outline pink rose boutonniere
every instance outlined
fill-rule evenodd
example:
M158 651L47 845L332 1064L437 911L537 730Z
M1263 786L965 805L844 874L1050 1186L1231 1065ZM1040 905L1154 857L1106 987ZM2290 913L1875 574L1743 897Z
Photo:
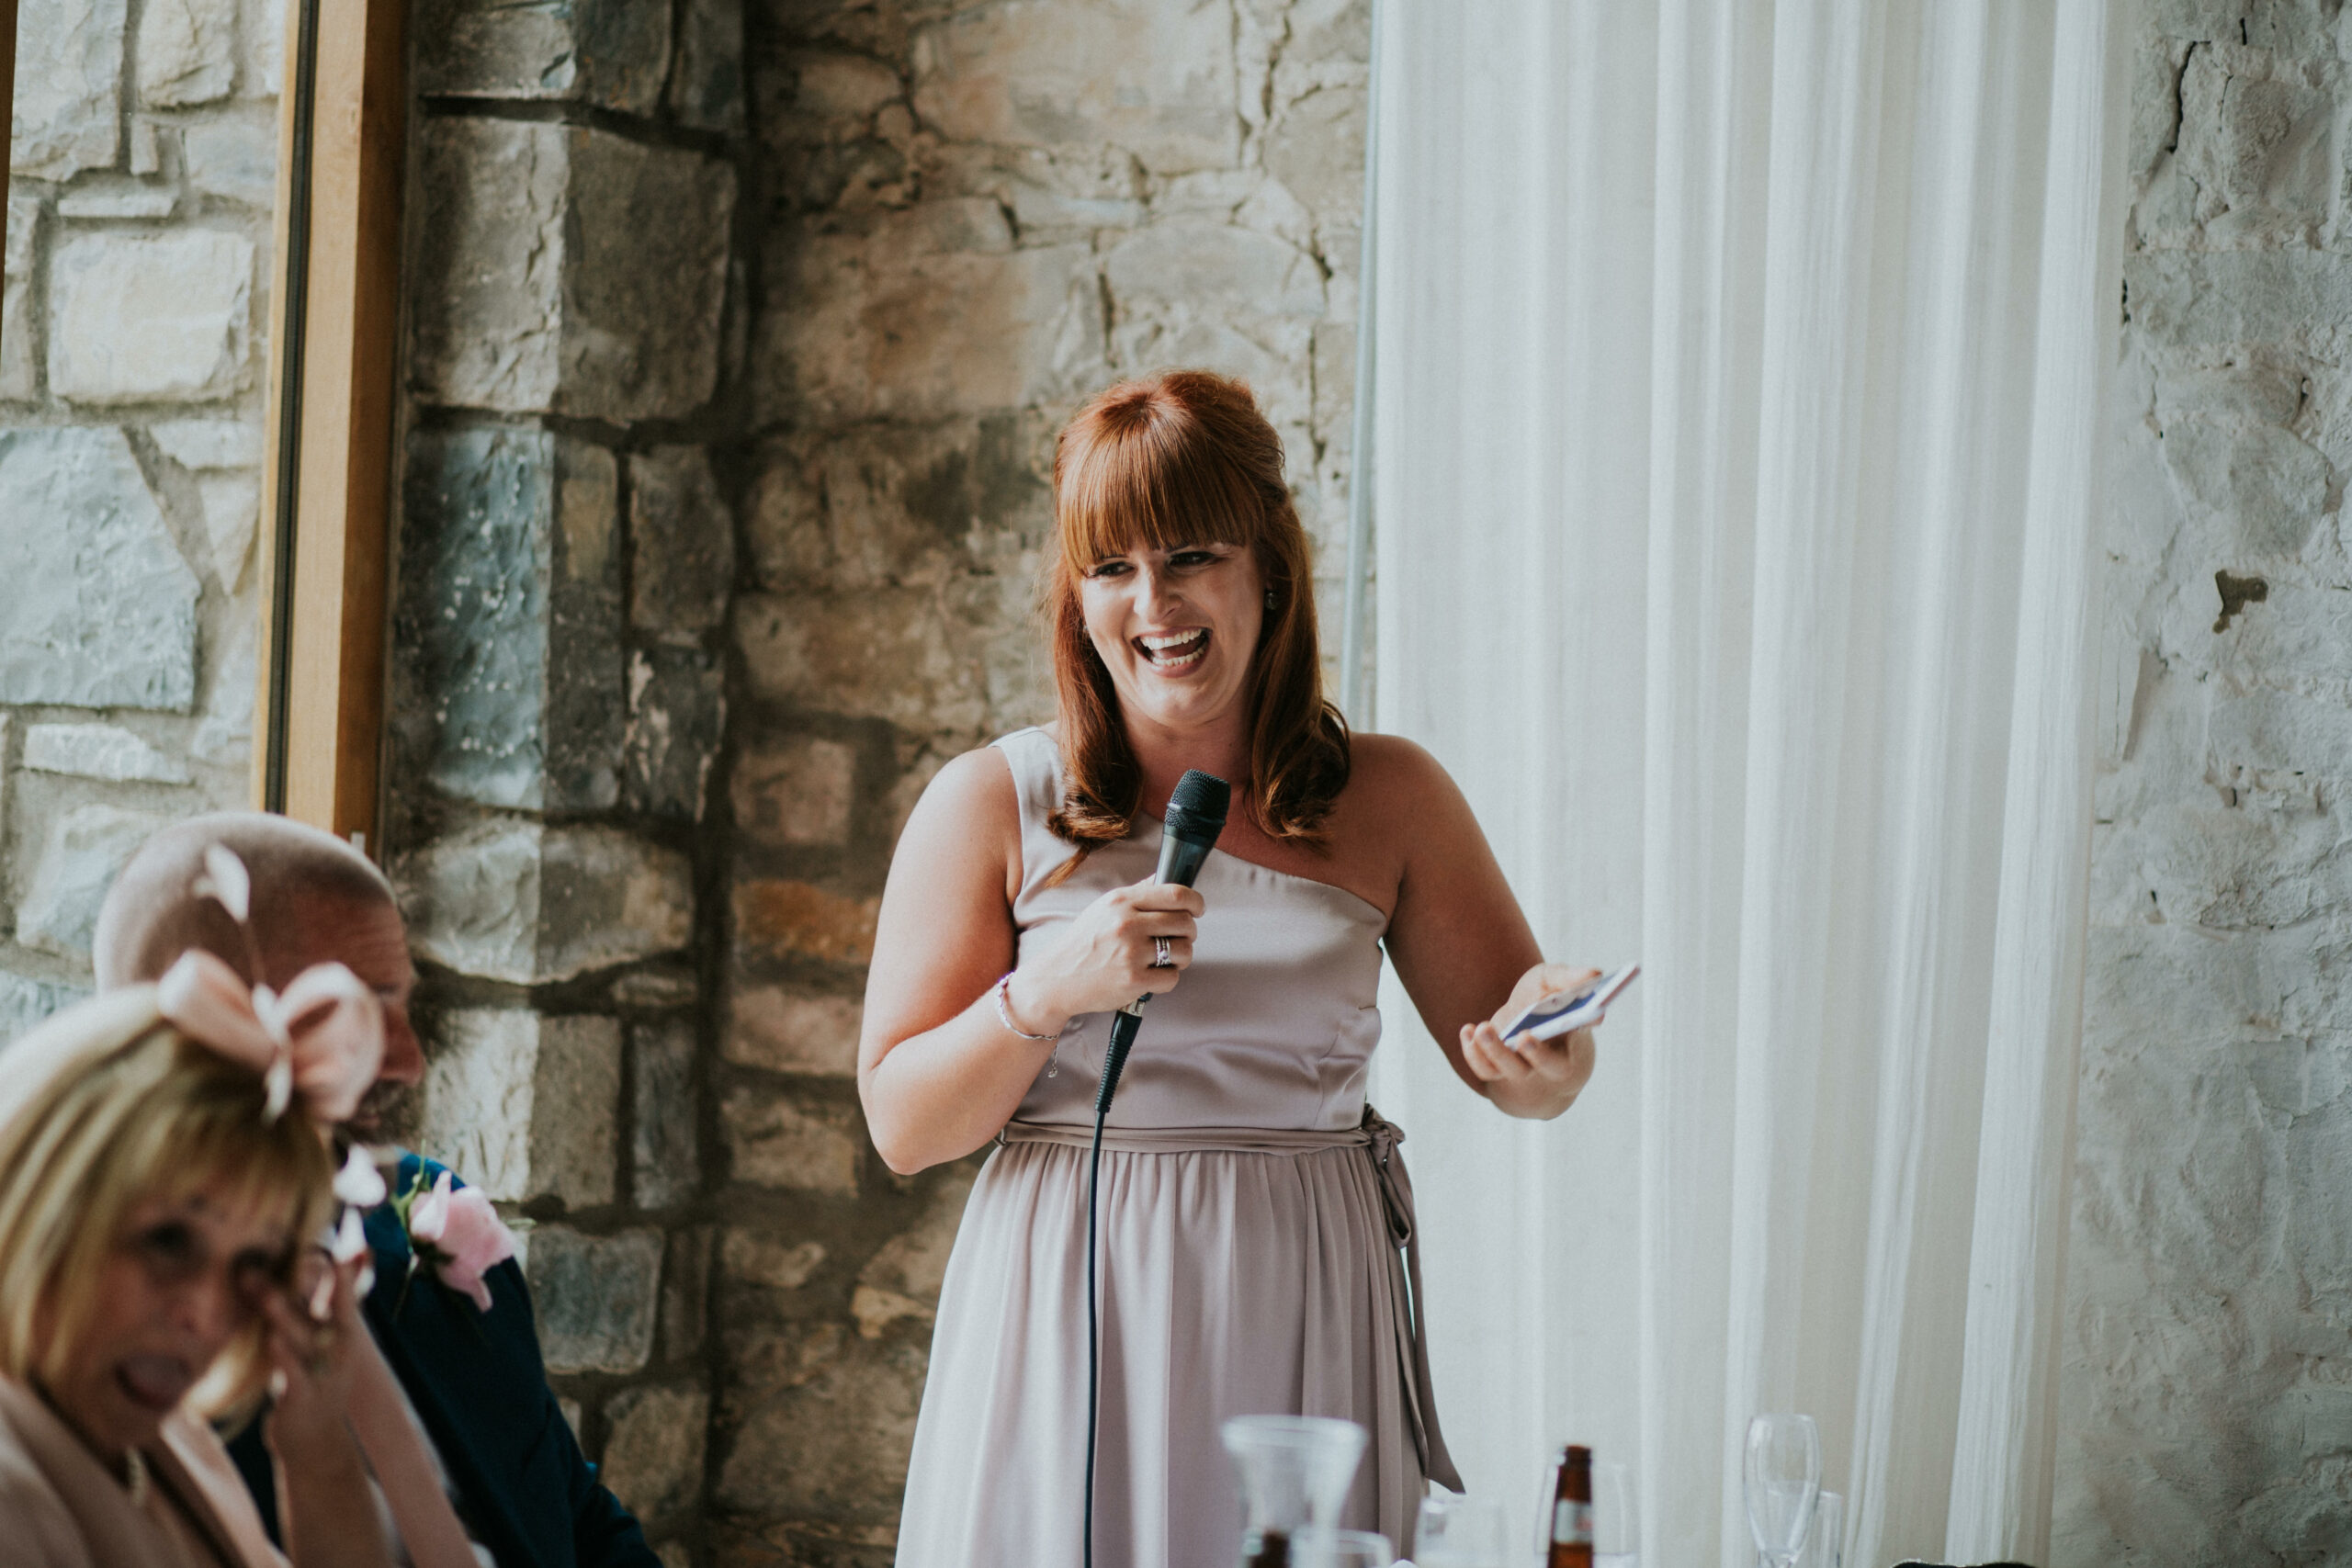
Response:
M447 1287L469 1296L481 1312L489 1313L493 1302L485 1276L493 1267L515 1255L515 1235L499 1216L490 1201L476 1189L456 1189L450 1173L444 1170L428 1189L421 1180L394 1203L412 1244L412 1274L421 1267Z

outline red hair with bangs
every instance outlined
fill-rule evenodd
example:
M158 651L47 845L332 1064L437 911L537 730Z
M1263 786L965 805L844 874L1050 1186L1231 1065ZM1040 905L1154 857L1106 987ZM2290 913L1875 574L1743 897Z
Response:
M1250 670L1250 776L1232 783L1260 828L1272 838L1321 846L1323 825L1350 774L1349 734L1343 717L1323 694L1308 542L1284 480L1283 445L1244 383L1204 371L1174 371L1114 385L1080 410L1058 436L1054 467L1057 547L1045 585L1044 608L1053 652L1065 794L1048 826L1080 852L1056 878L1069 874L1094 848L1125 838L1140 807L1142 779L1110 677L1086 632L1080 594L1084 573L1098 560L1134 550L1216 542L1249 547L1274 603L1266 614Z

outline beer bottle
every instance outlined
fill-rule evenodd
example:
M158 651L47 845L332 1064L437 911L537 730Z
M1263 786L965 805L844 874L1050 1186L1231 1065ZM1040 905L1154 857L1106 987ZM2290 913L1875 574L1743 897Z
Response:
M1590 1449L1572 1445L1564 1447L1556 1464L1547 1568L1594 1568L1594 1542Z

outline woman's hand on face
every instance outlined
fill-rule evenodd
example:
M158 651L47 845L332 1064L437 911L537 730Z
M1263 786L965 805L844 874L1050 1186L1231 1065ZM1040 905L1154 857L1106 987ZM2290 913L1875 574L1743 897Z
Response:
M1589 985L1601 972L1552 964L1538 964L1522 974L1502 1008L1490 1019L1461 1027L1460 1041L1464 1059L1494 1104L1510 1115L1544 1120L1564 1112L1576 1100L1594 1072L1598 1055L1591 1029L1577 1030L1549 1041L1521 1037L1515 1045L1504 1043L1500 1029L1541 997Z
M1148 881L1110 890L1080 911L1052 948L1020 966L1012 977L1010 998L1015 1019L1033 1033L1056 1032L1071 1016L1122 1009L1141 995L1169 992L1192 962L1198 919L1205 908L1202 896L1191 887ZM1170 964L1155 967L1154 963L1161 938L1165 938Z
M347 1422L352 1383L352 1347L368 1330L359 1314L359 1279L367 1259L336 1264L319 1252L300 1275L306 1289L268 1291L260 1303L267 1324L267 1351L273 1369L274 1408L269 1417L268 1441L291 1470L312 1458L329 1459L348 1454L352 1440Z

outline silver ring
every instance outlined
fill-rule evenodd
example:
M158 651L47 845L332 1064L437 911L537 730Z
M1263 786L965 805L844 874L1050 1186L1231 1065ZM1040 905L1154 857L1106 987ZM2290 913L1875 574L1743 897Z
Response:
M1165 936L1155 936L1153 940L1155 944L1155 957L1150 966L1157 968L1172 967L1174 964L1170 947L1170 939Z

